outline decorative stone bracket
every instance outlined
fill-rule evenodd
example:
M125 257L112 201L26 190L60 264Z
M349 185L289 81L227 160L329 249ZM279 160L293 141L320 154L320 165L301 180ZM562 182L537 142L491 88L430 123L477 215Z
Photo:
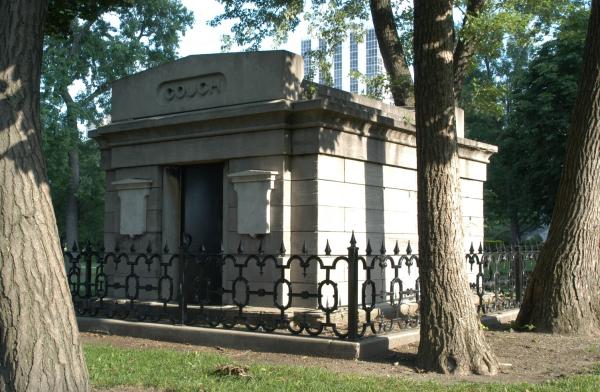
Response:
M266 234L270 233L270 199L271 191L274 187L274 182L278 173L277 171L249 170L230 174L228 176L233 184L237 195L237 222L239 234L247 234L253 236L260 234Z
M147 198L150 192L152 181L148 179L132 178L111 182L117 192L120 200L120 223L119 230L120 234L132 237L146 233Z

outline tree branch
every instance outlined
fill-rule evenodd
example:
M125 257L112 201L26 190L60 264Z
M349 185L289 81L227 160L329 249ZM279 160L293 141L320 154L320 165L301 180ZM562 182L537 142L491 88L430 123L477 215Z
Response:
M73 42L69 51L69 56L71 57L79 55L80 51L81 43L83 39L87 34L90 30L91 26L96 22L91 20L90 20L85 22L73 37ZM78 23L75 19L72 23L76 24Z
M96 98L102 94L110 90L110 82L107 81L96 88L96 90L86 97L81 100L80 102L82 106L84 106L88 104L94 100Z
M456 44L454 52L454 89L455 101L457 101L460 97L471 62L475 52L475 47L476 41L472 39L466 39L463 33ZM469 25L471 19L478 17L486 2L486 0L469 0L466 13L463 22L462 30Z
M414 99L413 84L409 69L405 58L404 51L397 30L391 0L370 0L371 13L376 34L380 50L386 70L390 78L391 85L390 87L394 101L397 106L410 106L414 105Z

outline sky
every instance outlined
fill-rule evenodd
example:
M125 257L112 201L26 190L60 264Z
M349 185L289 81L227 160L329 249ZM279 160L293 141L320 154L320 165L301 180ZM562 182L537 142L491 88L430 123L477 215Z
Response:
M216 28L208 26L207 22L217 15L221 14L223 10L223 6L215 0L182 0L183 5L195 14L195 23L192 29L188 30L181 40L179 53L181 57L196 54L218 53L221 52L221 35L230 33L233 22L228 21ZM260 48L264 50L275 49L283 49L298 53L300 50L300 43L301 39L307 36L306 32L306 28L302 23L295 32L290 35L287 43L277 48L273 46L272 40L266 40ZM243 48L235 47L231 51L236 51L243 50Z

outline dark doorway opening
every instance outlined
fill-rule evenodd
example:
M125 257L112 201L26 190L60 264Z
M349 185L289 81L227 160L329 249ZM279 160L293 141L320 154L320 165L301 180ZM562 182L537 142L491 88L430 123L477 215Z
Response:
M217 305L221 304L222 266L219 257L215 257L220 251L222 242L223 220L223 167L221 163L181 167L182 185L182 238L191 239L188 249L186 260L184 293L187 303L192 304Z

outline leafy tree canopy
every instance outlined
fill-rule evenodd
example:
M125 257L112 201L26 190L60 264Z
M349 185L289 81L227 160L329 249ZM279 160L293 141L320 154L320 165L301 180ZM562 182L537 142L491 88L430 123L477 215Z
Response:
M180 36L194 23L193 15L177 0L146 0L110 1L106 0L101 11L71 9L67 8L63 16L50 25L50 32L61 32L45 36L42 75L42 116L44 147L55 210L60 230L64 228L65 207L70 173L67 152L77 148L80 153L81 181L78 191L81 239L101 239L104 190L103 174L99 166L99 152L94 142L82 137L78 128L82 126L89 128L102 124L110 113L110 83L122 77L176 59Z
M500 151L492 160L489 170L486 199L487 237L507 240L520 240L525 233L549 222L562 167L566 136L576 95L577 84L581 71L582 59L589 12L581 7L570 12L554 30L553 38L542 44L535 50L532 46L522 47L515 43L508 44L505 56L477 69L471 76L464 93L469 136L498 145ZM481 97L486 91L490 96Z
M277 0L218 0L224 7L224 12L209 23L214 27L226 20L234 20L232 35L225 37L226 47L233 44L253 50L258 49L263 41L270 36L277 43L285 42L290 32L294 31L302 20L309 24L309 32L325 40L329 51L339 43L344 41L350 32L358 33L359 38L370 16L369 0L314 0L310 1L296 0L289 1ZM456 34L457 41L461 37L476 43L476 53L488 57L500 57L508 36L522 44L539 39L553 29L560 17L586 4L588 0L455 0ZM407 64L412 64L412 26L413 20L412 1L399 0L392 2L396 24ZM466 23L467 8L477 3L482 5L481 12Z

